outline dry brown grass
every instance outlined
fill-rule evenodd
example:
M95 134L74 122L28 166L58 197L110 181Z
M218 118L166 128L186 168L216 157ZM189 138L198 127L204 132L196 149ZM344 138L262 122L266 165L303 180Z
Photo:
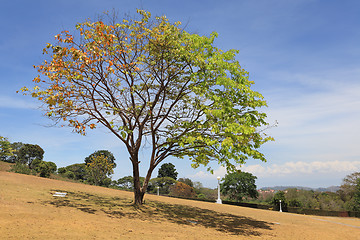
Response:
M0 171L8 171L12 168L11 167L13 164L1 161L0 162Z
M169 239L360 239L360 219L350 218L331 218L299 215L223 205L150 195L146 195L146 204L138 209L131 204L133 195L131 192L122 191L56 180L5 172L0 172L0 239L7 239ZM68 192L68 196L64 198L55 197L51 194L56 191Z

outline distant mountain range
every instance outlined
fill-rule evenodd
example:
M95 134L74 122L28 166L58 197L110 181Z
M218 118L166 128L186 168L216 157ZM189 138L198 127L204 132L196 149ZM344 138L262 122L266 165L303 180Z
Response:
M294 188L304 190L311 190L321 192L335 192L341 188L338 186L332 186L325 188L314 188L298 186L276 186L274 187L264 187L260 189L263 190L267 190L271 189L274 190L278 190L282 191L290 188Z

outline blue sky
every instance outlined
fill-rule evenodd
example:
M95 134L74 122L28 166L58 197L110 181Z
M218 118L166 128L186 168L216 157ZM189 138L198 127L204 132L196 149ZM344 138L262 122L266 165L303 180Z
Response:
M60 167L82 162L84 158L96 150L107 149L114 153L118 164L113 179L132 174L131 167L125 147L104 129L96 129L84 137L71 132L69 128L47 127L51 122L44 117L39 109L39 102L15 92L25 85L31 86L31 81L38 73L31 67L41 63L43 59L42 50L46 43L54 41L54 36L64 30L74 30L76 23L95 17L105 11L115 9L121 16L125 13L134 14L137 7L150 11L153 15L165 15L172 21L180 21L187 25L187 31L207 36L214 31L220 33L215 45L223 50L236 49L240 51L237 57L242 67L249 71L251 80L255 81L254 89L263 94L268 103L268 108L264 109L270 123L279 122L279 126L268 131L277 141L263 145L262 150L268 161L264 163L251 159L240 169L254 173L257 177L257 187L283 185L293 185L315 187L338 186L347 174L360 170L360 122L360 1L352 0L343 1L323 0L249 0L227 1L117 0L25 1L1 1L0 16L0 135L8 137L11 142L20 141L26 143L39 144L45 151L45 160L54 162ZM188 177L209 187L216 187L216 175L224 176L225 170L214 163L215 175L208 174L204 168L192 169L188 160L169 159L175 164L180 177ZM143 176L147 166L142 166ZM140 156L146 159L146 151Z

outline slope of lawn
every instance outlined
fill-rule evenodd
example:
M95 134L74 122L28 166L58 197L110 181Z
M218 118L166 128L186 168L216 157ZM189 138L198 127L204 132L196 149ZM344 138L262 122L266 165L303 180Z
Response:
M137 208L132 205L133 194L129 192L93 186L0 171L0 239L165 239L327 239L360 239L360 219L350 218L338 218L306 216L211 203L179 199L150 195L145 196L146 201L144 206ZM65 198L52 196L55 191L68 192Z

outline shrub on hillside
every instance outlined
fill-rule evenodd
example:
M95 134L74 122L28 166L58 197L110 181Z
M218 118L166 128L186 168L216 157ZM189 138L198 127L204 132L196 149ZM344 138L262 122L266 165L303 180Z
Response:
M36 170L37 173L39 173L40 177L50 177L50 174L55 173L57 168L56 164L52 162L41 161L37 166L35 170Z
M64 176L65 177L76 180L80 180L84 181L86 180L88 176L87 176L88 174L86 170L86 164L84 163L80 164L74 164L64 167L58 169L58 173Z
M194 188L193 188L186 184L182 182L177 182L176 184L170 187L170 191L169 195L178 197L195 198L196 194Z
M36 175L36 171L32 169L29 168L28 165L20 163L16 163L16 164L12 166L10 171L13 172L23 174L32 175Z

